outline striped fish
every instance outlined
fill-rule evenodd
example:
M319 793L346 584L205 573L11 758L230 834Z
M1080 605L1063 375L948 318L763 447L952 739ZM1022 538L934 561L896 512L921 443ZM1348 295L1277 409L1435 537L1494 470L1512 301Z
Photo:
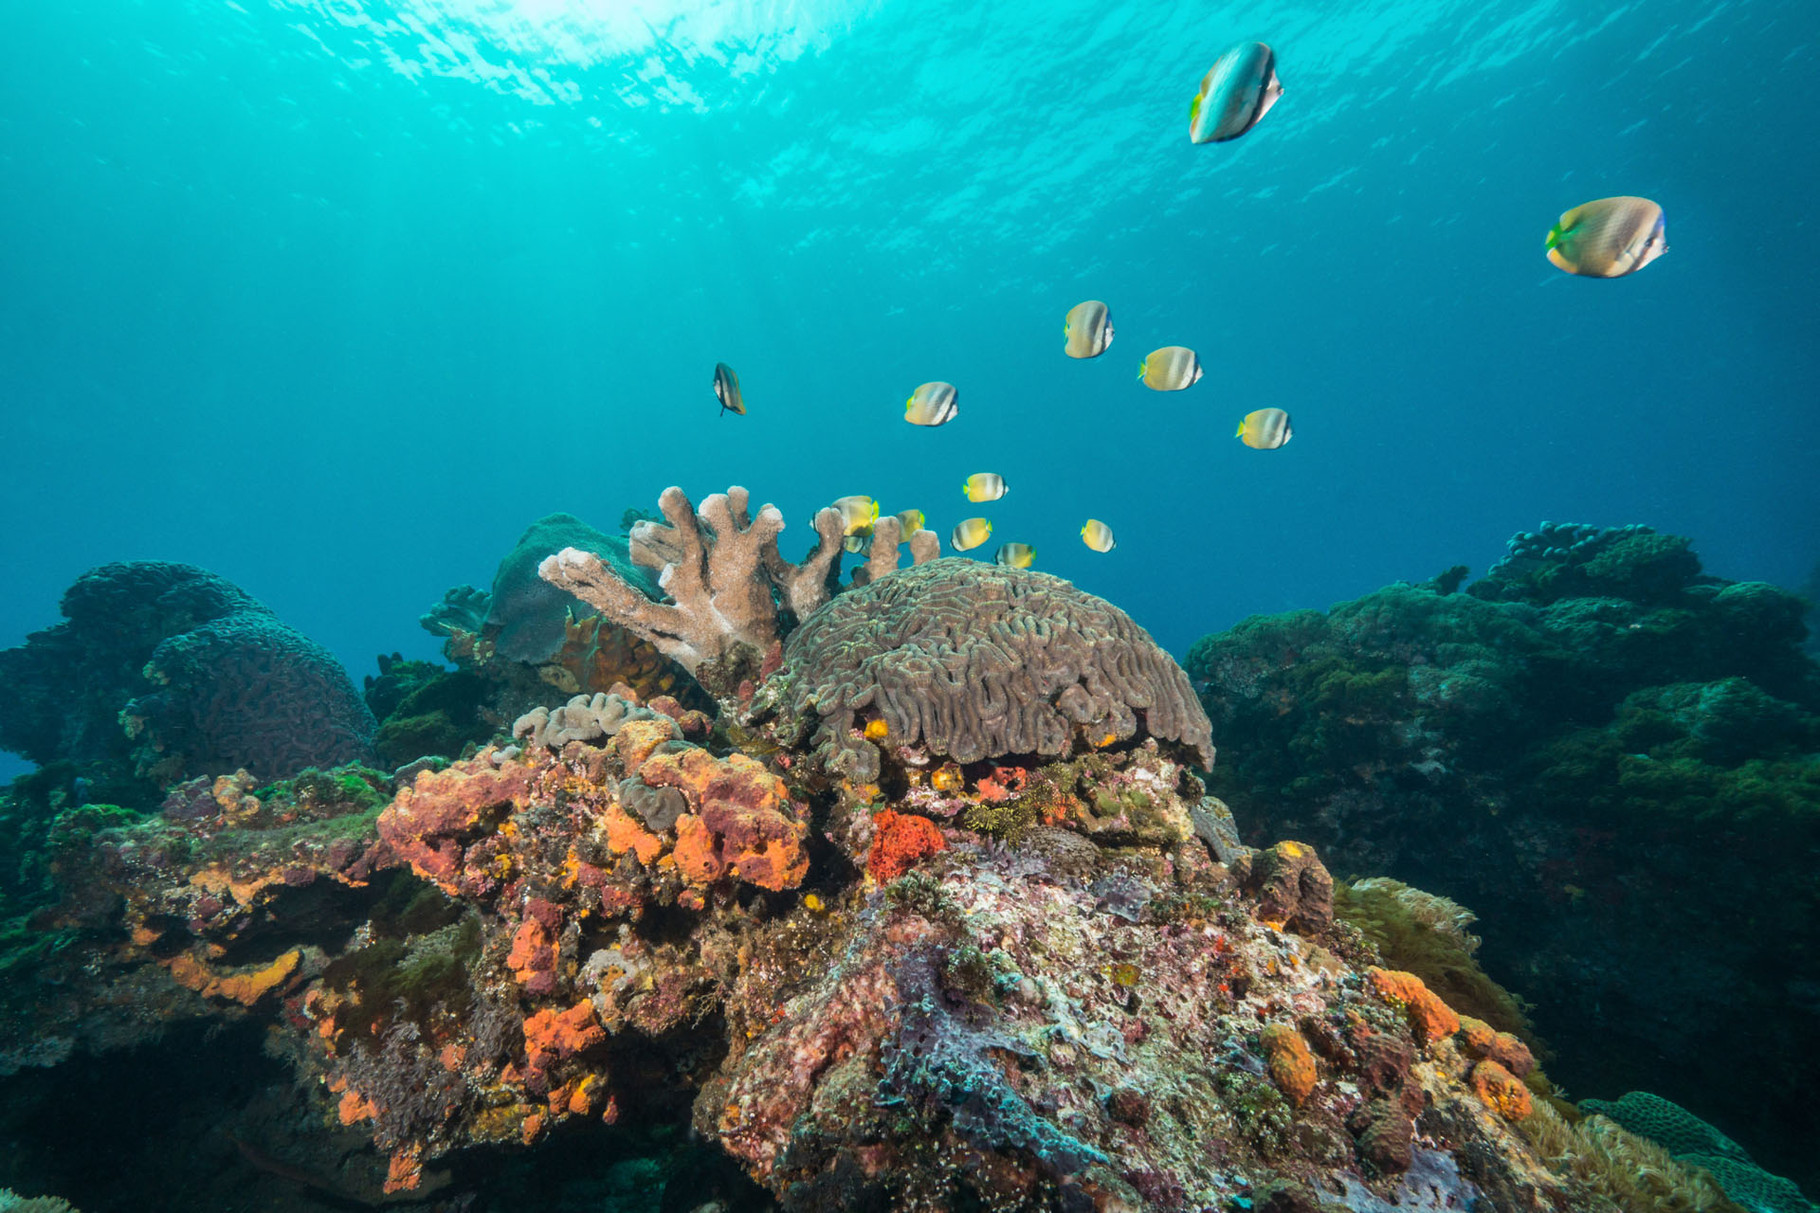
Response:
M1249 132L1285 92L1277 74L1274 52L1266 43L1246 42L1229 49L1218 58L1203 79L1190 111L1190 139L1195 144L1233 140Z
M906 401L905 419L912 424L923 426L939 426L953 419L958 413L958 393L954 385L940 381L921 384Z
M1180 346L1166 346L1153 351L1141 362L1138 377L1150 388L1160 391L1172 391L1183 390L1199 381L1204 372L1193 349Z
M1065 352L1070 358L1083 359L1096 357L1105 352L1113 341L1114 331L1106 304L1098 300L1088 300L1071 307L1065 318Z
M1635 272L1667 251L1663 210L1657 203L1642 197L1618 196L1589 202L1565 212L1546 238L1547 258L1560 269L1575 275L1615 279Z

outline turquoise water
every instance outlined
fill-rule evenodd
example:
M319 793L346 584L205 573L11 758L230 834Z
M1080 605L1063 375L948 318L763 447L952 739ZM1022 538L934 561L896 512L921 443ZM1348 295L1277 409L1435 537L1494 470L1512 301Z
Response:
M1464 561L1481 570L1541 519L1642 523L1691 536L1712 572L1798 584L1820 556L1815 258L1817 4L1667 0L1593 7L1526 0L1312 5L804 0L793 5L539 0L63 0L9 12L0 96L0 570L0 647L54 620L60 592L86 567L130 557L193 561L238 582L363 675L378 651L434 652L414 621L452 583L482 583L528 521L563 508L606 528L674 482L698 496L739 482L786 511L785 552L808 546L812 509L846 493L925 510L937 531L986 511L1001 538L1035 543L1038 565L1123 604L1172 651L1249 613L1326 603ZM1671 253L1632 278L1570 279L1543 260L1543 235L1567 206L1625 192L1663 203ZM1272 42L1288 93L1253 133L1230 145L1189 145L1187 103L1215 54L1242 37ZM1110 302L1118 338L1101 360L1062 357L1061 316L1087 296ZM1186 393L1153 394L1133 379L1145 351L1176 342L1198 349L1208 375ZM1297 436L1283 451L1251 452L1231 437L1239 417L1266 404L1291 410ZM959 419L935 431L903 424L903 399L930 378L960 386ZM721 359L740 371L751 415L718 417L709 382ZM981 511L960 498L960 481L981 469L1003 473L1012 493ZM1120 546L1098 557L1075 534L1089 514L1113 525Z

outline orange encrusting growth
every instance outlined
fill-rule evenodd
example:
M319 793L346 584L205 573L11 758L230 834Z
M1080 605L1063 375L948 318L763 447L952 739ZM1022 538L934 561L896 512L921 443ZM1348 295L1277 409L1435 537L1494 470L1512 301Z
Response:
M1533 1107L1530 1095L1524 1083L1495 1061L1486 1060L1478 1063L1471 1072L1471 1084L1480 1098L1507 1120L1519 1121L1531 1115Z
M927 818L887 810L874 815L873 822L875 832L867 864L868 873L881 882L893 881L918 862L946 850L946 842L938 827Z
M207 997L227 999L249 1007L281 985L296 971L301 960L301 949L292 948L266 965L224 974L217 973L188 953L179 954L168 961L168 970L178 983Z
M1402 1010L1424 1043L1433 1044L1460 1031L1460 1017L1413 973L1383 969L1375 966L1369 970L1369 976L1375 988L1384 999Z
M1293 1104L1299 1106L1312 1093L1318 1078L1315 1060L1301 1032L1290 1024L1278 1022L1266 1025L1260 1034L1271 1077Z
M550 1067L584 1050L604 1042L606 1034L595 1020L593 1005L585 999L562 1011L547 1009L535 1013L525 1019L523 1027L526 1045L528 1069L535 1072L545 1072Z

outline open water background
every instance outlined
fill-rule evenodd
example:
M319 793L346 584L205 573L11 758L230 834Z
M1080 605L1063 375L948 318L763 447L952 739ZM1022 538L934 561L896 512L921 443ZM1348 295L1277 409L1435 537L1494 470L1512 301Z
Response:
M236 580L363 675L378 652L434 653L414 619L452 583L484 583L527 522L560 508L607 528L675 482L699 496L740 482L787 513L786 553L808 544L812 509L849 492L925 510L937 530L984 511L1004 538L1037 544L1038 565L1121 603L1173 651L1250 613L1317 606L1465 561L1482 572L1512 533L1545 519L1647 524L1692 536L1712 572L1799 585L1820 556L1820 355L1814 298L1820 6L1809 0L1654 0L1592 6L1537 0L1386 0L1342 6L1082 0L827 0L737 4L676 0L64 0L7 9L0 128L0 646L55 620L58 595L85 568L119 558L188 560ZM1624 281L1573 280L1545 263L1542 236L1567 206L1623 192L1664 204L1671 253ZM1253 133L1230 145L1190 146L1187 102L1218 51L1246 37L1273 43L1288 94ZM1097 362L1062 357L1061 316L1087 296L1111 302L1118 338ZM1197 348L1209 373L1189 392L1152 394L1133 379L1145 351L1176 342ZM937 377L960 385L960 418L938 431L901 422L910 388ZM1291 410L1297 437L1279 452L1250 452L1230 436L1243 413L1270 404ZM718 418L708 382L717 359L741 372L751 415ZM1013 491L982 511L962 500L961 479L1000 471ZM1075 535L1089 514L1114 526L1119 548L1097 557Z

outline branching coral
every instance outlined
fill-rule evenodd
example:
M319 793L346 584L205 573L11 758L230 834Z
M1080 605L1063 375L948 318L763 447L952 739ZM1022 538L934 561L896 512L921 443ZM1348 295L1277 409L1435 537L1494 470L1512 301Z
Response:
M801 620L828 600L842 547L844 529L839 511L826 507L814 517L818 545L801 564L791 564L779 554L776 541L785 524L780 510L768 504L751 514L747 490L737 486L704 499L697 510L682 489L672 486L659 497L667 526L643 520L633 525L629 552L635 564L658 571L658 585L671 601L654 603L599 556L570 546L543 561L538 571L546 581L570 592L645 639L697 677L707 677L720 690L730 690L781 636L784 611ZM877 577L895 566L900 531L896 519L886 519L875 528L870 568ZM919 561L935 555L921 531L910 539Z

